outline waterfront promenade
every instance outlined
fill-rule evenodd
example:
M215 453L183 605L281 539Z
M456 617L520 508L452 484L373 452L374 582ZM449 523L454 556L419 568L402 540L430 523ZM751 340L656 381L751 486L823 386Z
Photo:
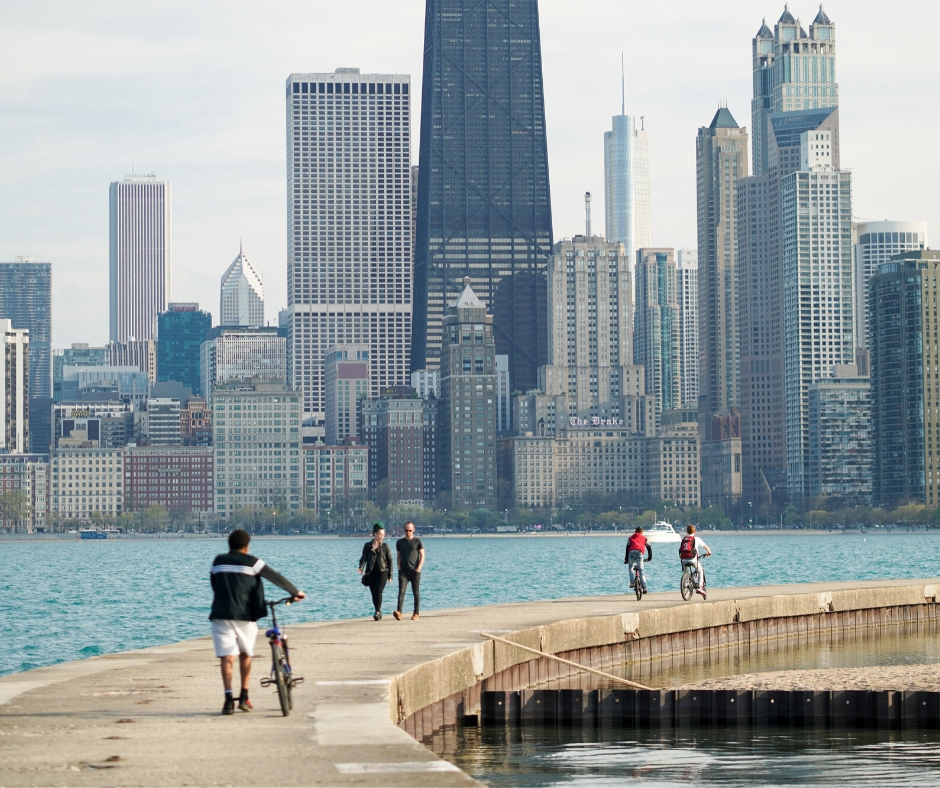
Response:
M677 590L650 595L640 603L621 595L430 611L417 622L363 619L303 624L291 623L302 614L302 603L282 618L291 641L293 663L306 682L295 691L295 709L289 718L281 717L274 692L257 687L269 664L266 642L259 638L251 688L255 712L220 717L222 695L217 663L208 637L171 645L64 664L0 678L0 786L192 785L449 786L477 784L447 762L439 759L392 722L388 681L405 672L482 642L480 630L501 634L570 620L597 618L599 623L640 611L694 606L701 621L720 622L738 600L744 606L788 611L788 600L825 599L827 594L859 588L867 606L877 605L878 596L922 598L925 586L936 591L940 580L909 580L888 582L811 584L711 590L708 602L682 603Z

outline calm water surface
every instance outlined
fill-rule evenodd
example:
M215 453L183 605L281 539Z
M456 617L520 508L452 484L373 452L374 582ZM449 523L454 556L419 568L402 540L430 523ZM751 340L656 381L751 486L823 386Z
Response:
M211 597L207 571L215 554L224 551L224 540L165 540L0 542L0 630L5 634L0 655L0 675L67 660L162 644L208 634L207 616ZM428 556L421 587L423 608L429 609L588 595L625 594L624 537L552 537L493 538L479 537L425 538ZM709 587L747 586L776 582L812 582L937 576L938 535L922 534L705 536L715 554L708 562ZM284 622L349 618L372 614L368 594L355 571L363 539L255 539L252 550L308 593L309 599L287 611ZM679 571L675 545L654 546L654 561L646 566L651 591L677 589ZM387 613L395 606L391 588L384 599Z

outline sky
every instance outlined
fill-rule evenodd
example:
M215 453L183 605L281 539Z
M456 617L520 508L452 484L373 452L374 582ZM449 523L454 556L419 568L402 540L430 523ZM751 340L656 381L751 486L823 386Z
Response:
M53 345L64 348L74 341L102 344L108 340L108 185L131 172L152 173L173 184L173 301L197 301L218 320L220 277L238 253L239 240L265 283L266 319L276 324L278 310L286 305L286 192L284 83L289 74L358 66L362 71L411 74L416 164L425 0L266 1L67 2L0 0L0 261L24 255L53 263ZM751 42L765 15L771 27L783 10L783 3L747 0L659 0L653 4L620 0L540 0L540 13L554 232L556 240L584 231L583 194L592 191L594 231L603 224L603 134L621 105L621 52L625 61L626 113L643 116L651 147L653 244L679 248L696 246L695 136L724 101L741 126L750 126ZM940 157L936 137L940 112L939 67L933 52L940 7L925 0L884 3L842 0L824 5L836 28L843 167L853 170L854 214L860 219L925 220L940 239ZM790 7L807 29L819 6L800 0Z

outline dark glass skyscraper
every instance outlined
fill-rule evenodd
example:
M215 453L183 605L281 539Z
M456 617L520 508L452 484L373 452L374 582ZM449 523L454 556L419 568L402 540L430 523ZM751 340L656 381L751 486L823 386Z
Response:
M553 243L537 0L427 0L426 17L415 258L415 289L411 363L413 369L440 367L442 321L447 305L458 298L469 275L473 290L492 310L497 353L509 355L512 387L523 390L537 386L537 367L547 362L547 292L545 274Z
M15 329L29 329L29 397L52 397L51 308L51 263L18 258L13 263L0 263L0 318L10 319Z
M170 303L167 311L158 315L157 371L158 381L177 381L192 389L193 394L207 396L201 389L201 377L200 358L201 346L212 326L212 315L200 309L198 303Z

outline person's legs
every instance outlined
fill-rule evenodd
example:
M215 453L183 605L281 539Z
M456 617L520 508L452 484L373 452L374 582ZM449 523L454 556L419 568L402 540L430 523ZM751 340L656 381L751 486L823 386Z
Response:
M416 571L410 578L414 600L414 614L419 615L420 598L419 593L420 577L420 573Z
M634 588L637 579L638 571L637 573L638 562L641 569L641 553L635 550L631 550L628 557L628 563L630 582L630 588Z
M239 661L241 680L241 688L243 692L247 692L249 688L252 660L252 656L248 654L242 653L239 656ZM229 685L231 685L232 666L230 662L229 673Z
M232 690L232 685L234 661L234 656L230 655L226 656L220 657L220 666L224 689L229 694Z
M399 576L399 590L396 611L400 614L403 608L405 595L409 581L409 577L404 572L400 571Z
M370 580L370 587L374 608L377 613L381 613L384 589L387 583L387 575L383 573L376 573Z

